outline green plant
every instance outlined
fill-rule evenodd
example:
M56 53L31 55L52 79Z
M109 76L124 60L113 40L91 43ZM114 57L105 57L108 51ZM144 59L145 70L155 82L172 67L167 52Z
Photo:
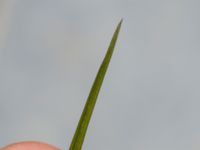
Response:
M77 127L74 135L69 149L72 150L81 150L84 140L89 123L93 112L98 95L102 84L111 58L113 53L114 49L118 36L121 27L122 21L121 19L115 31L109 46L107 52L101 65L95 79L92 87L85 105L81 116Z

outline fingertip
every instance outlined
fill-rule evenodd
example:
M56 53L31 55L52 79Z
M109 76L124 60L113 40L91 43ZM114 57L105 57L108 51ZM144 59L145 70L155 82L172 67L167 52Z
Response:
M32 141L28 141L26 142L22 142L11 144L3 148L0 148L0 150L59 150L59 149L49 144L40 142Z

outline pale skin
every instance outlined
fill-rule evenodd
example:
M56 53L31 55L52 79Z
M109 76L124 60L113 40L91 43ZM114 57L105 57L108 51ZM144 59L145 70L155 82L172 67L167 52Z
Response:
M51 145L45 143L37 142L29 141L31 142L21 142L9 145L5 147L1 148L0 149L1 150L59 150L59 149Z

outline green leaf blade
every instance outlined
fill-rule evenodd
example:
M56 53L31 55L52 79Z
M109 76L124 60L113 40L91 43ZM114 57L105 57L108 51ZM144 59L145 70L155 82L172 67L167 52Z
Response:
M102 63L99 69L93 84L88 97L85 105L80 119L77 127L73 138L70 146L69 150L81 150L84 140L89 123L95 106L97 98L103 82L105 75L111 59L114 49L118 36L121 27L122 21L121 19L114 33L111 41L106 54Z

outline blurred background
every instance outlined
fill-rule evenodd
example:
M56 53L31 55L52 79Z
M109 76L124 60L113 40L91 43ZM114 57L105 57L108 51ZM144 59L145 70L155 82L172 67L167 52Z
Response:
M87 0L81 1L61 0L57 1L53 0L0 0L0 147L13 142L29 140L43 141L57 146L62 149L68 148L87 97L99 66L103 58L117 23L123 16L124 20L116 48L103 85L87 134L83 148L85 150L161 150L200 150L200 144L200 91L200 71L199 67L200 61L200 1L196 0L114 0Z

